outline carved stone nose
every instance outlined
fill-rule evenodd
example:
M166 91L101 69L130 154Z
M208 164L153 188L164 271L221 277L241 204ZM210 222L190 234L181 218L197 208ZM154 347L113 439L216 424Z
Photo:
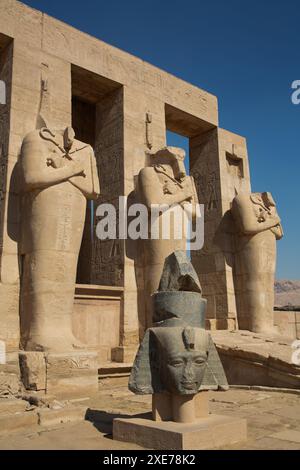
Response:
M194 379L195 378L195 374L194 373L192 364L188 363L185 368L184 371L184 375L183 373L184 380L190 381Z

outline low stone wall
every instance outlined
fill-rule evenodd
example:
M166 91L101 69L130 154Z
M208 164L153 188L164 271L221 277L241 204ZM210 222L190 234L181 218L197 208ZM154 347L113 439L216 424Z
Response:
M276 335L272 336L254 333L247 331L214 331L212 335L225 371L229 385L253 385L296 389L300 390L300 365L295 364L292 357L294 349L292 347L293 340L289 338Z
M76 285L75 295L73 317L73 334L90 350L95 350L98 354L99 364L111 360L111 349L119 346L120 339L121 304L123 293L123 289L119 287L100 286L92 285Z
M300 339L300 311L275 310L274 313L274 323L278 328L281 335L288 337L292 339Z

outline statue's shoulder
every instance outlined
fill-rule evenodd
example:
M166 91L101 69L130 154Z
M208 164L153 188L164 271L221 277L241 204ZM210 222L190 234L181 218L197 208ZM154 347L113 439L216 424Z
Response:
M242 206L247 205L251 203L251 193L239 193L238 196L237 194L233 200L233 204L238 206Z
M251 200L251 195L250 191L245 193L240 193L236 196L235 197L232 202L232 213L236 218L240 219L240 217L243 217L251 215L253 211L253 204Z
M41 130L37 129L32 131L31 130L28 134L27 133L23 139L22 143L23 145L29 143L35 142L41 140L40 131Z
M153 166L148 166L143 168L142 168L139 173L139 177L146 178L153 178L156 174L155 170Z

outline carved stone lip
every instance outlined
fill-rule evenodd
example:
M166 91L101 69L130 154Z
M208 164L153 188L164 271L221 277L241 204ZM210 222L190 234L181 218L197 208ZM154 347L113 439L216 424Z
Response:
M197 383L195 382L191 382L185 381L187 382L182 381L181 384L183 387L189 390L196 389L197 387Z

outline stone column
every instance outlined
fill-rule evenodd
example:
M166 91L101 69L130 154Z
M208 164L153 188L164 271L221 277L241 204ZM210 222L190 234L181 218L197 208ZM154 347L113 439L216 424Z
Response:
M160 148L166 145L165 111L163 102L152 96L141 92L134 88L124 86L124 195L128 196L128 205L131 204L138 174L141 169L146 166L147 151ZM139 240L132 243L128 240L125 244L124 267L124 297L121 321L120 342L120 347L113 350L113 360L120 362L128 362L133 361L139 342L144 332L145 316L145 306L143 276L144 261L141 255ZM152 123L148 123L150 114Z
M216 243L222 250L225 261L226 289L226 296L228 312L228 321L227 328L240 327L237 321L237 307L238 287L233 275L236 249L235 242L235 235L236 227L231 212L232 202L237 193L249 193L251 189L249 166L246 139L240 136L220 128L218 133L219 143L220 167L221 180L222 206L223 217L216 235Z
M199 202L205 204L205 238L203 250L192 252L192 261L200 280L203 290L203 297L208 300L207 313L207 327L211 329L232 329L237 328L235 295L232 272L234 248L234 224L230 214L231 203L237 192L248 192L250 187L250 181L246 143L244 138L219 128L214 129L190 139L190 166L191 174L194 178L198 194Z

